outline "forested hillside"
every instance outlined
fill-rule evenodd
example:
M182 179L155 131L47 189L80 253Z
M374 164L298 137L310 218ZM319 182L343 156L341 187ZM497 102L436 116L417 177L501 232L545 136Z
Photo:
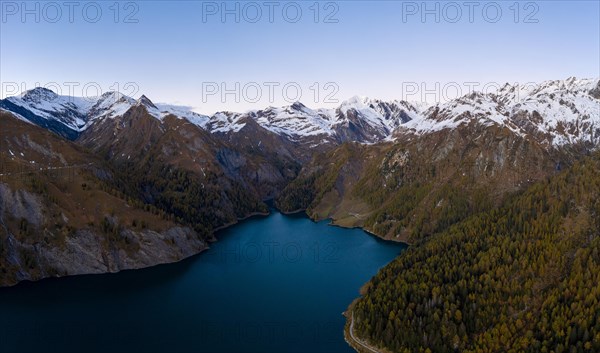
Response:
M297 179L287 185L277 200L277 205L281 210L290 212L300 209L306 209L308 215L315 219L332 218L335 224L350 227L361 227L383 238L411 242L417 242L443 230L473 214L500 206L507 195L524 190L532 183L556 172L557 168L568 166L582 153L566 147L560 150L548 149L527 137L516 135L506 128L473 124L431 134L417 139L408 139L387 144L368 145L348 143L326 153L316 156L302 171Z
M397 352L600 352L600 312L598 308L600 297L600 157L596 154L559 174L533 185L525 192L511 198L501 207L478 213L412 247L379 272L366 287L364 296L353 306L355 335L374 346Z
M21 281L80 274L114 272L125 269L135 269L162 263L174 262L198 253L207 247L206 236L195 222L184 223L176 208L167 208L160 204L146 204L139 199L125 193L117 186L128 185L118 177L119 172L107 162L76 145L34 125L21 121L6 113L0 111L0 130L11 132L0 137L0 286L13 285ZM191 192L186 195L190 198L197 196ZM179 179L173 177L167 181Z

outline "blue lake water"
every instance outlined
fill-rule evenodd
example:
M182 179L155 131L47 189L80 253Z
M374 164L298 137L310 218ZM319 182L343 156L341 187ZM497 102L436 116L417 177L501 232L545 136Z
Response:
M44 280L36 283L23 283L15 287L0 289L0 352L113 352L335 352L354 352L343 339L344 318L341 314L359 294L360 287L404 249L405 245L382 241L357 229L345 229L329 226L324 222L316 223L301 215L288 216L275 212L269 216L250 219L218 233L219 240L208 251L179 263L115 274L83 276Z

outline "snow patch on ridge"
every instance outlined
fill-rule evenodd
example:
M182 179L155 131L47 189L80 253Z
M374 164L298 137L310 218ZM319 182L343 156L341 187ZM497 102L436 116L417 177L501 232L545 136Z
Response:
M397 100L387 101L355 96L343 102L335 109L311 109L299 102L283 107L274 107L242 113L220 112L210 116L196 113L189 107L166 104L154 104L144 95L137 100L116 92L108 92L99 97L87 98L60 96L45 88L38 88L5 100L43 119L53 119L76 131L82 132L98 119L113 118L124 115L131 107L142 106L154 117L161 120L170 115L186 120L195 125L212 133L239 133L251 119L264 129L293 140L308 138L326 143L330 139L353 139L365 143L394 140L404 134L424 134L449 129L472 123L503 126L520 135L534 135L555 145L560 145L582 141L600 144L600 83L598 79L582 79L571 78L564 80L545 81L537 85L514 85L506 84L496 92L486 94L475 92L442 104L428 106L424 104ZM19 119L30 122L23 115L13 112Z

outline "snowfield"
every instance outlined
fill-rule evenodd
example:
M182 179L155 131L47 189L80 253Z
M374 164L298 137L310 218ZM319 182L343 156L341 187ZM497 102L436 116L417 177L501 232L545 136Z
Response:
M56 120L73 131L82 132L98 120L109 119L124 115L131 107L142 106L154 117L161 120L170 115L183 119L212 133L238 133L251 119L264 128L292 140L320 137L323 143L329 138L352 135L358 142L369 143L392 140L406 134L425 134L472 123L505 126L515 133L540 137L557 146L579 142L591 142L598 145L600 137L600 79L570 79L546 81L536 85L523 86L506 84L496 92L486 94L474 92L447 102L428 106L424 104L396 100L387 102L363 97L353 97L343 102L335 109L312 109L299 102L283 107L273 107L241 113L221 112L209 116L194 112L191 107L152 103L147 97L143 96L137 100L116 92L108 92L99 97L89 98L60 96L45 88L37 88L26 92L20 96L10 97L0 102L0 109L12 111L20 119L28 121L14 106L18 107L40 118Z

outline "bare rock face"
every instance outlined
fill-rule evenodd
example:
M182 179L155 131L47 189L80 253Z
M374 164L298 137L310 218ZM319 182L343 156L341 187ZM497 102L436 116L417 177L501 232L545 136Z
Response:
M16 235L6 227L3 228L7 235L0 243L0 248L3 252L4 261L8 263L4 267L14 271L0 275L0 286L12 285L25 280L33 281L45 278L87 274L115 273L124 270L144 268L160 264L176 262L199 253L208 248L207 243L189 227L174 227L162 232L148 230L136 231L124 229L116 236L123 241L109 240L106 235L90 229L78 230L66 237L60 246L53 242L37 241ZM10 217L8 213L3 213L1 221L4 226L6 218ZM33 219L39 219L40 215L32 214ZM44 232L40 229L36 228L35 232Z
M51 228L56 219L50 220L50 214L55 211L46 205L42 197L26 190L14 190L6 184L0 182L0 286L12 285L25 280L33 281L49 277L56 277L86 274L96 274L143 268L160 264L176 262L199 253L207 248L207 242L190 228L182 226L173 226L163 231L156 231L148 229L135 230L124 227L115 234L107 234L96 227L87 227L73 231L63 237ZM62 212L57 219L68 224L69 218Z
M594 88L589 92L590 96L591 96L596 99L600 99L600 81L598 81L598 82L595 88Z
M0 252L2 256L0 270L0 286L12 285L24 280L33 281L48 277L55 277L112 272L148 267L159 264L175 262L196 254L207 248L207 243L190 227L175 226L161 232L148 229L138 230L123 228L114 235L106 234L93 227L89 227L73 231L62 239L58 233L50 230L51 226L44 215L48 211L41 206L45 203L40 196L25 190L12 190L5 184L0 183ZM67 217L62 213L62 220L68 222Z
M175 227L161 233L149 230L138 232L124 230L119 236L128 239L132 248L137 248L136 251L128 251L123 248L107 247L104 238L92 232L84 230L76 232L74 236L67 239L64 248L54 248L39 249L40 262L45 263L59 276L115 272L132 269L138 269L161 264L176 262L199 253L207 248L207 244L197 236L191 228Z
M117 272L123 270L143 268L159 264L175 262L198 253L207 248L206 236L198 232L164 211L156 209L118 191L112 186L125 181L115 181L115 170L106 162L76 145L34 125L24 122L7 113L0 112L1 129L12 133L0 135L0 174L0 287L12 285L25 280L33 281L50 277Z
M42 207L42 203L39 197L25 190L12 190L5 184L0 184L0 216L7 213L12 217L16 219L25 219L29 223L38 226L42 224L43 220Z

